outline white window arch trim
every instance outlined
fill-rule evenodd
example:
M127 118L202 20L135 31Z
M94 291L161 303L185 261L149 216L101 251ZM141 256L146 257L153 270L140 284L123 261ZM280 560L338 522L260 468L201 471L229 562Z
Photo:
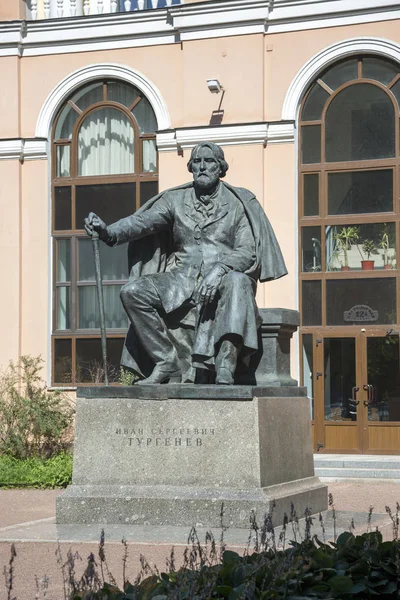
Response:
M372 54L395 61L400 64L400 45L391 40L381 38L369 37L361 37L347 39L329 46L313 56L310 60L305 63L297 73L291 83L286 94L282 110L282 121L297 121L300 105L306 91L317 76L325 69L339 60L359 54Z
M109 63L95 64L89 65L70 74L57 85L49 94L40 111L36 126L35 137L50 139L50 132L56 114L60 107L74 90L81 86L94 80L109 78L124 81L134 86L146 96L150 103L155 113L157 124L159 130L170 129L171 125L170 117L167 106L160 92L153 82L141 73L125 65Z

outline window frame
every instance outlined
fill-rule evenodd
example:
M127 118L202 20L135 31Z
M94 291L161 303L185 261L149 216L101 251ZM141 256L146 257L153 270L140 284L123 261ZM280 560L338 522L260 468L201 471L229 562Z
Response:
M107 99L107 82L121 83L134 87L125 82L110 78L98 80L103 82L103 100L92 104L83 111L68 98L59 109L53 123L51 133L51 155L52 159L51 178L51 231L53 255L52 275L53 273L52 295L53 299L51 349L52 362L51 379L52 385L71 387L78 385L93 385L93 383L81 383L77 381L77 361L76 343L78 339L100 339L100 328L79 329L79 288L85 286L96 286L94 281L79 281L78 277L79 261L79 239L88 239L85 230L76 223L76 186L129 183L136 185L136 195L135 210L141 207L140 187L142 183L159 181L159 155L156 147L156 172L143 172L143 141L148 140L156 140L156 132L141 134L135 115L130 111L146 96L137 88L138 95L129 107ZM107 107L119 110L127 116L134 130L134 169L133 173L83 176L78 175L78 132L85 118L96 110ZM55 344L58 339L71 339L71 362L72 366L71 381L61 382L55 380ZM55 229L55 190L59 187L71 187L71 229ZM70 282L57 282L58 240L70 239ZM73 126L71 138L54 139L58 121L63 110L68 103L79 115ZM59 305L58 298L58 291L59 287L68 287L70 295L70 329L57 330ZM57 176L57 147L70 146L70 175L65 177ZM125 339L126 329L108 328L107 339ZM122 285L128 280L103 280L103 285ZM88 81L81 89L93 83ZM70 94L71 98L77 90Z

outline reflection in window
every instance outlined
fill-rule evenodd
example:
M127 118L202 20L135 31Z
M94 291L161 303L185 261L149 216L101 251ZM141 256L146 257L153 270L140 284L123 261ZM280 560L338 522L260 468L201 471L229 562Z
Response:
M327 226L325 231L326 247L326 271L349 270L389 270L396 267L396 244L395 223L367 223L369 224Z
M308 126L303 126L301 130L302 140L302 163L307 164L320 163L321 159L321 125L310 125Z
M316 82L312 88L307 97L303 110L302 119L306 121L320 120L322 115L322 111L327 99L330 97L327 91Z
M76 341L76 378L78 383L92 383L96 384L104 382L104 371L100 339L90 339L78 338ZM118 382L120 371L120 359L124 342L124 339L110 338L107 342L108 376L110 382Z
M102 218L108 225L135 212L136 206L136 183L103 184L97 184L81 186L76 186L76 229L83 229L84 223L84 218L92 211Z
M368 325L392 324L396 323L396 278L375 278L373 279L352 279L326 280L326 299L327 325Z
M314 417L314 397L313 374L313 338L312 334L305 334L302 336L303 346L303 379L302 377L303 384L307 389L307 394L310 400L310 405L311 419L315 418Z
M394 78L397 74L399 70L395 65L385 60L375 57L365 57L362 62L362 70L363 78L376 80L386 85L390 83Z
M331 162L351 161L388 158L395 156L395 141L394 108L392 103L386 92L375 85L363 83L358 85L352 85L342 90L332 101L327 110L326 117L326 161Z
M400 421L400 382L399 359L399 340L398 336L372 337L367 338L367 374L368 384L372 386L370 389L370 402L368 408L368 421Z
M393 169L384 169L386 170L362 171L331 173L328 174L328 215L388 212L393 210Z
M305 174L303 180L304 206L304 216L314 216L319 214L319 174Z
M322 325L322 292L321 281L306 280L302 282L302 325L305 326Z
M355 403L352 399L352 389L356 384L355 342L355 338L324 338L324 397L325 419L332 421L356 421L356 407Z
M130 173L134 171L134 132L133 127L126 114L117 109L107 107L90 112L80 127L78 138L78 174L84 176Z
M321 76L322 81L328 85L332 90L335 90L345 83L349 81L357 79L358 71L358 59L349 59L337 64L332 67L330 67L328 71Z
M321 271L321 263L322 259L321 254L321 228L317 226L307 227L302 228L302 272L316 272Z

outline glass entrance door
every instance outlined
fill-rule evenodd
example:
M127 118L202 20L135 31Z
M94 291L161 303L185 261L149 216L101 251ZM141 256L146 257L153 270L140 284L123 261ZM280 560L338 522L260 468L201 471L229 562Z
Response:
M328 453L400 453L400 384L399 361L399 336L390 331L364 330L350 334L348 330L323 335L319 333L307 334L303 339L303 382L308 388L312 403L313 419L314 446L316 451Z

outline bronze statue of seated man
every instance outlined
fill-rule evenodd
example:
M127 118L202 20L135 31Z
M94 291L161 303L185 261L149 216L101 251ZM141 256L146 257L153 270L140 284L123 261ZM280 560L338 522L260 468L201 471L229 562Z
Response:
M193 182L165 191L150 200L134 214L108 226L93 212L85 220L85 229L90 236L95 231L104 242L111 246L129 242L128 256L131 276L121 291L121 300L131 323L120 364L133 370L144 383L189 382L213 380L218 384L233 384L239 363L243 369L252 354L258 350L260 318L255 300L256 283L275 279L287 274L279 246L267 217L254 195L248 190L231 186L221 180L229 169L222 148L212 143L201 143L193 149L188 167L193 176Z

